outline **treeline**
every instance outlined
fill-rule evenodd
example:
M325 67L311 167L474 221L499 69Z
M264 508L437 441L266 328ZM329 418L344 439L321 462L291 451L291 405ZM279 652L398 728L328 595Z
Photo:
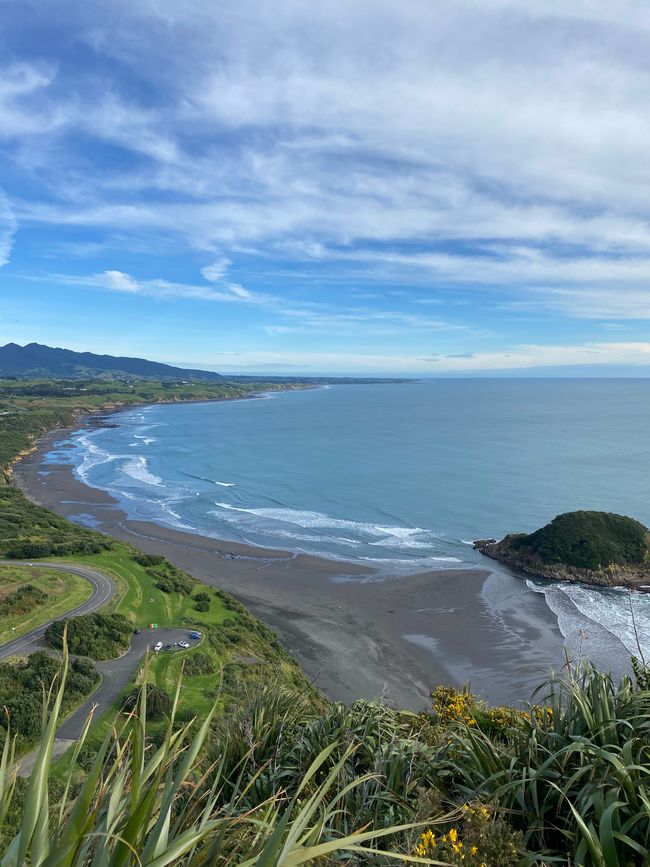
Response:
M115 613L111 614L92 613L68 619L58 620L48 626L45 632L45 638L55 648L62 649L64 631L67 624L67 643L69 653L90 657L96 660L103 660L118 657L129 649L133 626L124 615Z
M162 591L168 593L178 592L183 595L190 595L192 591L198 582L169 562L163 556L137 552L132 555L134 560L145 568L147 572L156 582L156 586Z
M76 553L94 554L111 548L113 544L111 540L95 531L80 527L69 522L52 512L28 501L20 491L11 485L4 486L0 485L0 556L12 559L32 559L51 556L63 556Z
M14 664L0 663L0 745L4 743L8 728L12 737L17 735L17 745L19 752L40 736L42 727L43 713L43 698L59 671L60 663L43 651L32 654L23 661ZM94 665L89 659L76 658L70 661L65 689L62 713L66 712L91 692L98 682L99 676Z

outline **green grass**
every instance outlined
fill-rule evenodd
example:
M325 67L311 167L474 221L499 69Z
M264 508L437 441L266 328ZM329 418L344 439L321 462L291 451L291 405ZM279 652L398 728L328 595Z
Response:
M19 587L30 584L40 589L48 595L48 600L27 613L3 617L0 623L0 644L19 637L49 621L62 615L81 604L91 596L92 590L90 583L79 576L54 570L9 565L0 567L0 594L14 593Z
M166 628L180 626L186 621L198 624L222 623L227 616L227 611L219 600L215 600L209 612L203 613L195 611L192 598L179 593L165 593L156 586L154 578L148 574L147 570L132 559L132 551L125 545L115 542L112 549L95 555L74 555L66 557L65 561L94 566L116 580L118 591L112 603L107 609L122 614L131 620L135 628L147 628L150 623L157 623L160 628ZM197 590L205 589L204 585L197 583Z

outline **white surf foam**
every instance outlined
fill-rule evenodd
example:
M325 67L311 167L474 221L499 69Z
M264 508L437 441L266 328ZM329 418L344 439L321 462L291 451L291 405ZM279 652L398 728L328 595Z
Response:
M296 525L303 528L332 529L348 530L378 538L406 539L411 536L428 532L420 528L414 528L387 526L336 518L319 512L284 508L246 508L234 506L228 503L220 502L215 502L216 506L227 511L232 511L264 518L274 521Z
M122 473L140 482L158 487L164 487L164 483L162 479L156 475L150 472L147 459L141 455L128 460L120 469Z
M623 588L600 588L566 582L550 584L539 584L533 581L527 581L528 586L535 591L544 593L548 605L558 618L558 625L565 639L574 646L584 643L588 646L590 639L598 642L600 629L619 642L629 655L643 655L650 659L650 596L640 593L631 593Z

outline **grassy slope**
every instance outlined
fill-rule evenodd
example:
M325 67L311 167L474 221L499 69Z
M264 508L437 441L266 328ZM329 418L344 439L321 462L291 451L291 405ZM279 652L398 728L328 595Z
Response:
M23 566L0 566L0 591L3 595L14 592L21 586L31 584L48 594L48 600L37 606L29 612L1 618L0 626L0 644L22 635L50 620L81 604L91 596L92 589L89 583L79 576L53 570L33 569Z

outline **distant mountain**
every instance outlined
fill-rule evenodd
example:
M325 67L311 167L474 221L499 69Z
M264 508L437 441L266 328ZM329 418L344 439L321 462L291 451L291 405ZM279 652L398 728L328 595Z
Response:
M0 376L40 377L51 378L128 377L164 379L171 380L219 380L223 377L215 372L192 369L186 369L138 358L120 357L83 352L79 352L32 343L22 347L13 343L0 347Z

